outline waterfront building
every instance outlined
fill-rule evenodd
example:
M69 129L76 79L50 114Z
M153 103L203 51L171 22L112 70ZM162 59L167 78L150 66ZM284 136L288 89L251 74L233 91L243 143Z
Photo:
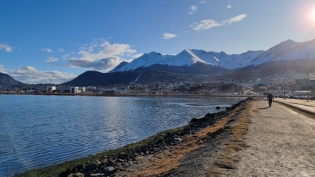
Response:
M84 93L86 91L85 88L86 87L70 87L70 93Z
M53 92L57 90L56 87L57 86L47 86L46 92Z

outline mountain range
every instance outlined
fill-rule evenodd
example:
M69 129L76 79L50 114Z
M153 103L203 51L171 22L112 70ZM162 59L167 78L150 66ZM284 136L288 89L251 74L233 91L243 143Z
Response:
M108 73L131 71L153 71L151 70L167 71L187 73L204 74L224 73L245 67L252 66L257 66L261 64L274 61L289 60L297 60L301 59L308 60L315 60L315 39L307 42L297 42L290 40L285 41L265 51L261 50L257 51L250 51L240 54L227 54L224 52L216 52L192 49L186 49L176 55L165 55L155 52L145 54L129 63L127 62L122 62ZM194 67L196 64L200 66L193 69L188 69ZM203 70L196 69L203 65Z

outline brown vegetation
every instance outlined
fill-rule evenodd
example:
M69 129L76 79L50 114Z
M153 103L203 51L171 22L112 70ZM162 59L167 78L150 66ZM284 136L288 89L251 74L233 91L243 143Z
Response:
M229 143L226 144L226 148L219 154L218 159L214 162L214 167L208 170L207 175L209 177L220 176L224 174L224 170L227 169L232 169L236 168L236 165L239 160L239 158L236 152L241 151L244 147L248 146L247 145L244 140L244 135L246 135L248 131L248 127L251 122L250 118L248 116L252 103L251 101L237 124L235 124L230 127L232 131L233 135Z

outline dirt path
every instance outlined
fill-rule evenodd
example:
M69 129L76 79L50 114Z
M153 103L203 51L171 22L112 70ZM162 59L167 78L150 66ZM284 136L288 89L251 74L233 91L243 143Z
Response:
M225 176L315 176L315 116L307 116L277 103L274 103L271 108L267 107L267 101L254 101L249 114L252 123L249 125L249 132L245 136L245 140L248 146L237 153L240 158L236 169L232 170L225 170Z

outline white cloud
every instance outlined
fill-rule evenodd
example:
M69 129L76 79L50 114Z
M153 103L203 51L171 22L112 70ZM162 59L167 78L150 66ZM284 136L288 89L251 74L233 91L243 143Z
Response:
M49 48L42 48L41 51L43 52L52 53L52 50Z
M190 8L190 12L189 10L188 14L192 14L191 15L195 13L197 10L197 6L191 6Z
M228 5L227 8L232 8L232 6L230 5Z
M237 16L236 16L229 19L225 20L220 23L217 22L211 19L205 20L200 21L199 23L195 23L190 26L194 30L198 31L203 30L207 30L212 28L221 26L226 25L230 25L232 23L240 21L244 19L247 15L246 14L242 14Z
M169 39L177 37L177 34L165 33L164 32L162 39Z
M68 65L72 67L79 67L88 68L92 68L96 70L104 70L106 71L111 69L118 65L121 61L118 57L113 57L109 58L104 58L99 60L93 61L84 60L76 59L71 59L68 61Z
M97 39L92 42L92 43L84 45L80 50L78 53L79 57L71 57L68 61L68 66L71 67L80 67L87 68L104 71L108 71L112 69L121 62L127 60L134 59L133 55L136 55L136 50L132 49L132 47L128 44L111 44L107 41L102 39Z
M63 48L59 48L59 52L64 52L64 49Z
M9 73L8 74L17 80L26 83L36 84L39 83L47 83L60 84L66 82L75 78L77 76L72 73L69 73L57 71L39 71L35 68L31 66L27 66L25 67L21 67L14 71L9 71Z
M205 4L207 2L203 0L203 1L198 2L201 4Z
M136 58L137 58L143 55L144 54L139 53L137 54L136 54L131 57Z
M47 63L51 63L49 64L56 63L58 62L58 58L48 57L48 59L44 61Z
M5 73L5 69L3 65L0 65L0 73Z
M68 54L66 54L61 57L65 60L69 57L71 56Z
M215 27L222 26L222 24L216 22L216 21L210 19L208 20L203 20L199 22L201 23L195 23L189 27L194 28L192 29L198 31L201 30L207 30Z
M6 44L4 44L0 43L0 50L5 50L7 52L12 52L12 47Z
M226 20L221 23L228 24L229 24L243 20L247 15L246 14L243 14L236 16Z

